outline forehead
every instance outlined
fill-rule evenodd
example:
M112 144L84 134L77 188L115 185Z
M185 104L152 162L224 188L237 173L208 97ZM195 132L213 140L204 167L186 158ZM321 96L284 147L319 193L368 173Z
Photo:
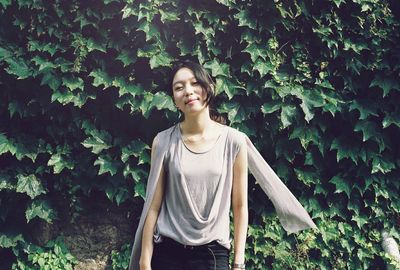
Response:
M172 84L179 83L177 82L186 81L195 78L193 71L188 68L181 68L175 73Z

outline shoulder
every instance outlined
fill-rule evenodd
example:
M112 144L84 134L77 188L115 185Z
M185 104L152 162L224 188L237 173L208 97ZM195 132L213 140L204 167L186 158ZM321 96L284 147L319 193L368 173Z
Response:
M238 130L232 127L228 126L227 125L228 132L228 136L230 140L232 140L233 143L238 143L240 144L245 143L245 142L247 135L241 131Z
M246 139L247 135L244 133L234 128L227 126L228 130L228 137L227 137L233 149L234 156L236 156L241 148L242 146L246 145Z
M166 143L169 142L174 131L177 126L176 124L172 126L157 133L154 138L152 143L152 147L158 147L164 145L164 146L168 144Z

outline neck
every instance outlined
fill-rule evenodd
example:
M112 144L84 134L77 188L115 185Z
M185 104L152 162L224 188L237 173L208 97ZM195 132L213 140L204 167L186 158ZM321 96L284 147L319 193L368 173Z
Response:
M213 124L213 120L211 119L209 114L209 110L204 110L204 113L202 113L194 115L185 115L185 119L181 124L182 129L183 129L186 134L199 134L204 133L205 130L212 124Z

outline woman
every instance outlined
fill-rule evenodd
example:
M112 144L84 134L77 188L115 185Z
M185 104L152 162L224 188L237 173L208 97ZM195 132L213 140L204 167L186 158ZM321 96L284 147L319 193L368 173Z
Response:
M229 269L230 233L230 225L229 213L232 206L234 231L233 238L233 270L245 269L245 260L244 255L248 222L247 193L247 176L248 166L260 185L273 202L283 226L289 233L315 226L309 216L260 155L246 135L221 123L221 119L214 115L210 107L215 96L215 86L210 76L203 67L188 60L178 65L173 71L171 84L174 103L184 116L183 121L157 134L152 144L151 166L147 188L147 196L136 235L131 257L130 270L164 269L199 270Z

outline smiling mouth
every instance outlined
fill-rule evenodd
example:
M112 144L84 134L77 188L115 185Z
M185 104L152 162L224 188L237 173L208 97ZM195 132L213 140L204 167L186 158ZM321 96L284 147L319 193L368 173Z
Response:
M199 100L195 99L193 100L191 100L186 103L187 104L191 104Z

